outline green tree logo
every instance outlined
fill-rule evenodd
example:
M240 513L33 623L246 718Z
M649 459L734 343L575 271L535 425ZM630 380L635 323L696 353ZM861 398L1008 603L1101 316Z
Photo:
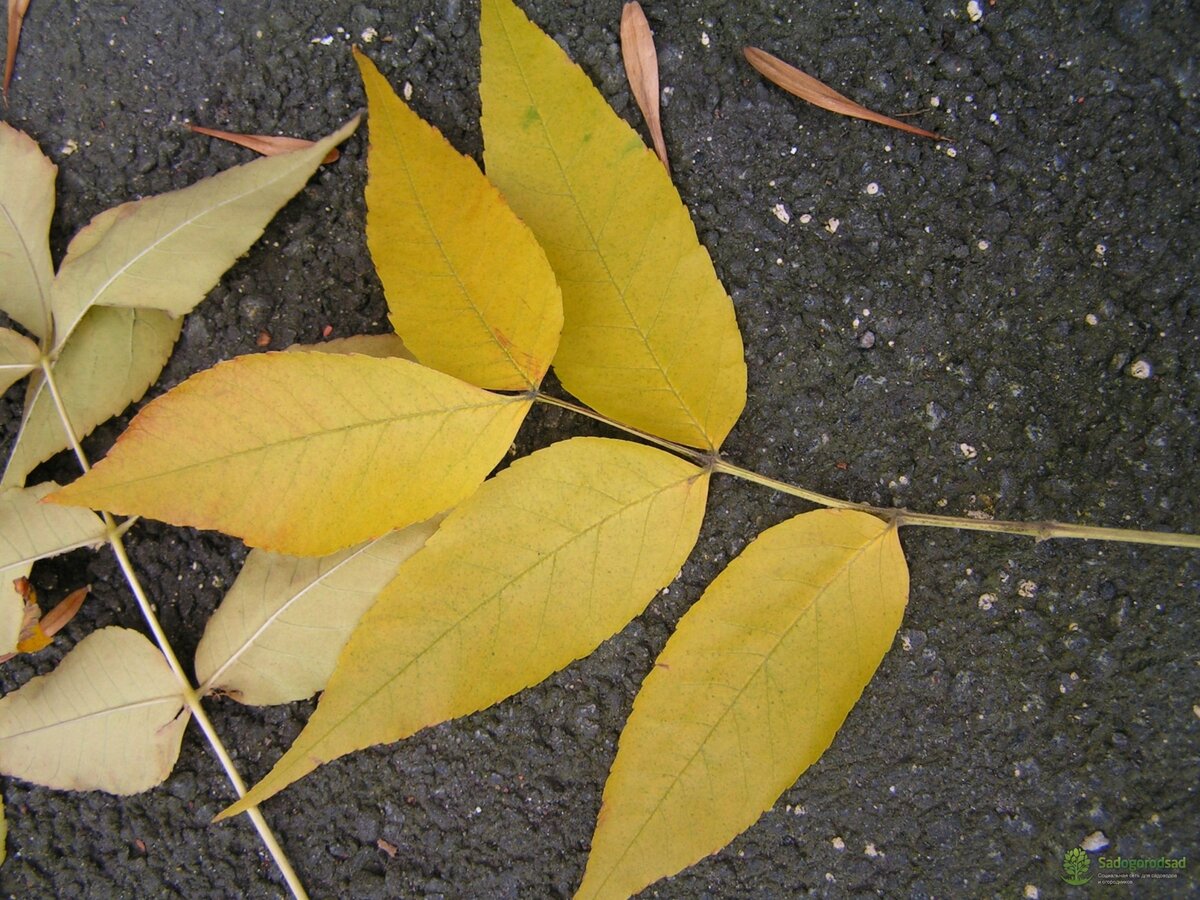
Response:
M1089 873L1091 860L1081 848L1076 847L1069 850L1064 854L1062 865L1063 871L1062 880L1071 885L1082 885L1088 883L1092 877Z

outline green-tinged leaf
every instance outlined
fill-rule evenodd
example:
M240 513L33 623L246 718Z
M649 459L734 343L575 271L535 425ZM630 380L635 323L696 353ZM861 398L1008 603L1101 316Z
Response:
M720 574L679 624L644 683L623 734L604 795L587 870L576 898L625 898L716 851L754 822L826 749L893 642L908 598L908 572L894 526L858 511L822 510L801 515L766 531Z
M4 392L12 385L39 366L40 352L36 344L13 330L0 327L0 393Z
M90 634L68 653L55 671L32 680L0 700L0 772L51 788L70 790L101 790L116 794L139 793L163 781L173 768L188 717L178 684L162 655L141 633L110 626Z
M95 305L159 309L178 317L190 311L212 288L222 274L256 241L274 214L303 187L329 150L344 141L359 123L357 117L312 147L243 164L183 189L121 205L101 214L73 241L50 291L58 346L62 346L88 310Z
M0 864L3 863L6 857L6 849L7 827L3 798L0 796Z
M440 518L413 525L350 549L325 557L297 557L252 550L231 589L209 621L196 652L195 672L201 683L200 694L220 692L249 705L267 705L306 699L324 688L343 645L360 618L395 575L400 564L421 548L437 527Z
M511 464L449 515L437 533L401 569L353 633L313 717L287 753L245 799L221 815L230 815L275 793L322 763L371 744L398 740L432 724L484 708L536 683L589 652L631 620L678 572L697 539L707 493L708 472L659 450L612 439L579 438L560 443Z
M611 110L583 72L508 0L482 0L482 120L487 174L542 243L562 290L566 320L554 366L564 386L599 412L663 437L706 449L720 445L745 404L746 374L741 340L730 301L665 170L632 129Z
M137 401L156 380L171 353L183 322L157 310L98 308L91 309L50 365L76 436L82 438L107 419L122 412L132 402ZM3 479L4 484L21 485L34 467L70 445L44 376L39 372L33 374L26 400L25 415Z
M380 358L402 358L417 361L402 340L396 334L381 334L377 335L354 335L342 338L337 338L317 344L297 344L286 347L288 351L306 351L345 354L360 354Z
M0 121L0 266L0 308L37 337L50 335L50 287L54 272L48 244L48 233L55 200L55 180L57 169L43 154L31 138Z
M355 53L368 99L370 144L368 182L366 187L368 244L387 297L392 324L421 362L482 387L500 390L535 388L551 365L562 326L562 301L555 278L540 245L470 158L457 153L437 130L423 121L402 102L368 58Z
M298 555L322 555L423 520L456 504L470 494L503 456L532 401L527 397L495 395L404 359L307 352L279 352L238 357L196 375L144 408L105 458L85 476L50 497L51 501L224 531L266 549Z

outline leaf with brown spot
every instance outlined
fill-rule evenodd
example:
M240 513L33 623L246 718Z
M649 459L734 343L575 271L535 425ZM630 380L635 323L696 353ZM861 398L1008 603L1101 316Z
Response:
M288 136L244 134L214 129L189 123L188 127L192 132L227 141L252 150L264 156L274 156L313 146L316 141ZM322 164L329 164L339 159L340 151L335 147L322 159Z
M624 5L620 28L622 57L632 93L649 129L656 153L669 173L670 167L661 126L657 56L650 27L642 8L636 0L631 0Z
M750 64L770 81L792 94L814 105L838 114L862 119L935 140L949 140L943 136L872 111L858 104L795 67L760 49L746 46L743 53Z

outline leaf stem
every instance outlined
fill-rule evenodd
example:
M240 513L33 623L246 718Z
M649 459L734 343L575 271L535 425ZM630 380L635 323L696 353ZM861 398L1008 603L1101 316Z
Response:
M583 406L536 392L535 399L546 404L563 408L619 429L719 472L830 508L858 510L872 514L901 526L909 525L1029 536L1037 540L1064 539L1094 540L1200 549L1200 534L1177 533L1093 526L1044 520L1031 522L984 519L923 513L900 508L883 508L833 497L758 473L702 451L661 438L623 424Z
M178 683L181 696L206 738L239 798L246 794L246 786L214 726L203 707L200 697L180 663L142 586L124 546L123 535L137 519L133 518L118 524L108 512L102 512L108 542L159 648ZM305 900L308 896L296 872L258 807L252 805L246 811L295 898ZM44 356L41 361L42 371L62 425L79 464L85 473L91 470L90 464L72 425L52 371L50 360Z

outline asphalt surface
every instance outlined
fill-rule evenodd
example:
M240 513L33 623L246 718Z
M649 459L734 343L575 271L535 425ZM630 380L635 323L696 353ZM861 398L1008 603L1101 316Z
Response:
M965 1L844 5L690 1L646 5L659 45L673 175L736 306L749 364L749 405L724 449L735 461L832 495L929 511L1194 531L1200 404L1197 191L1200 168L1200 18L1190 3L982 3L975 22ZM730 847L646 893L649 897L1086 896L1060 881L1062 853L1088 838L1125 857L1199 856L1200 555L1178 550L1032 540L910 529L902 536L912 572L911 602L897 642L828 753ZM100 210L134 197L177 188L250 157L248 152L189 135L182 123L311 136L326 133L365 103L348 48L356 41L460 149L479 155L477 6L468 2L104 2L32 1L5 120L31 134L60 167L53 252ZM312 895L322 897L563 897L578 885L614 745L639 683L679 617L713 576L759 531L807 507L748 484L717 481L698 547L679 579L621 634L547 682L489 710L326 766L263 808ZM285 889L247 821L207 824L233 796L198 732L189 729L175 773L160 788L131 798L61 793L4 780L9 832L0 893L13 897L275 897ZM220 359L301 341L387 329L385 307L362 237L365 135L359 133L282 214L190 318L154 395ZM246 553L236 540L145 522L130 539L135 562L185 660ZM95 593L51 651L0 668L5 691L52 667L65 650L100 625L139 626L139 616L110 555L97 551L38 566L34 581L51 598L90 580ZM622 115L634 116L617 50L618 1L522 4L579 61ZM766 84L740 58L747 43L789 59L865 105L890 114L923 111L912 121L954 138L939 144L816 110ZM301 728L312 704L259 710L217 700L209 709L247 778L261 776ZM521 433L520 451L599 428L544 408ZM1180 896L1196 891L1195 875L1134 886L1138 896ZM86 444L99 457L128 421L106 424ZM15 389L1 407L9 443L20 415ZM71 460L61 456L37 475L73 479Z

